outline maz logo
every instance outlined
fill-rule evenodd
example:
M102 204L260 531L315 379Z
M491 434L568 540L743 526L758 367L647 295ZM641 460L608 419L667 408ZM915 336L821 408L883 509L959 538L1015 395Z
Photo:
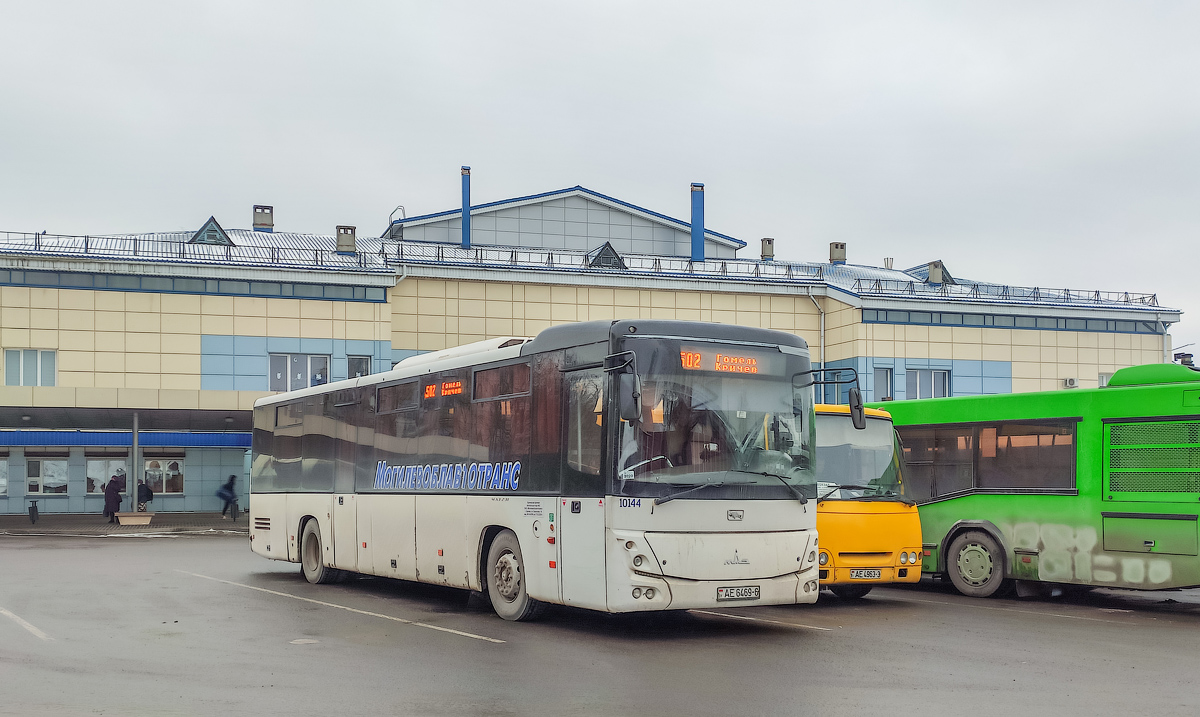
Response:
M749 564L748 560L740 558L736 549L735 550L734 559L725 560L724 565L740 565Z
M727 520L732 521L743 521L744 511L742 510L734 510L732 509L727 511Z

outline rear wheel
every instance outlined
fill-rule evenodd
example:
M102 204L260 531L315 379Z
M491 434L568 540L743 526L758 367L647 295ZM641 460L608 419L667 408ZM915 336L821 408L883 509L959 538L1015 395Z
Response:
M947 571L951 581L959 592L967 596L976 597L991 597L1000 589L1004 581L1004 569L1002 553L999 544L991 535L978 531L968 531L957 536L951 543L947 553Z
M314 584L325 584L337 581L341 576L339 570L325 566L323 559L323 547L319 527L316 520L309 520L302 531L301 548L301 572L307 581Z
M856 600L861 598L868 594L872 589L872 585L839 584L830 586L830 591L839 598L846 600Z
M517 538L511 530L503 530L494 539L488 551L486 580L489 597L494 610L503 620L522 621L534 619L542 612L545 605L527 595L523 559Z

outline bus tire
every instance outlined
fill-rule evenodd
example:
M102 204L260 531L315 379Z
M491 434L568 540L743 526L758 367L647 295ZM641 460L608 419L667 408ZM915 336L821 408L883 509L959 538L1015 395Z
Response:
M952 583L959 592L966 596L986 598L995 595L1004 584L1004 563L1001 549L997 541L988 533L980 531L968 531L958 535L950 544L947 556L947 573Z
M326 584L334 582L338 579L340 571L323 565L323 547L319 527L316 520L309 520L302 531L301 548L301 572L308 582L314 584Z
M489 548L486 566L487 571L486 576L487 590L492 606L497 615L504 619L514 621L524 621L534 619L542 612L543 604L527 595L524 564L518 540L513 531L505 529L496 535Z
M869 585L841 584L829 586L830 591L839 598L845 600L855 600L860 599L868 594L871 590L873 586Z

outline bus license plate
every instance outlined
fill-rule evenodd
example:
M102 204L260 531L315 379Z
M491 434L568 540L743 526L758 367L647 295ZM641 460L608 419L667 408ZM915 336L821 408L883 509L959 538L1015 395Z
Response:
M877 580L881 578L881 569L850 569L850 579L873 579Z
M760 586L740 586L736 587L717 587L717 601L738 600L756 600L760 598Z

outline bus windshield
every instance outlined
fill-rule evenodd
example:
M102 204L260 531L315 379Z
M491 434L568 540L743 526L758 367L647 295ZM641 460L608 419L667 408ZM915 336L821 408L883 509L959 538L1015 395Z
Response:
M865 430L855 430L848 414L817 414L817 448L816 465L818 498L825 500L857 500L866 499L908 501L904 490L902 452L891 421L879 418L868 418Z
M696 499L817 497L813 461L812 387L807 357L783 353L772 347L748 347L696 341L648 338L627 341L627 347L635 352L641 384L639 419L619 422L616 495L665 496L704 486L687 496Z

